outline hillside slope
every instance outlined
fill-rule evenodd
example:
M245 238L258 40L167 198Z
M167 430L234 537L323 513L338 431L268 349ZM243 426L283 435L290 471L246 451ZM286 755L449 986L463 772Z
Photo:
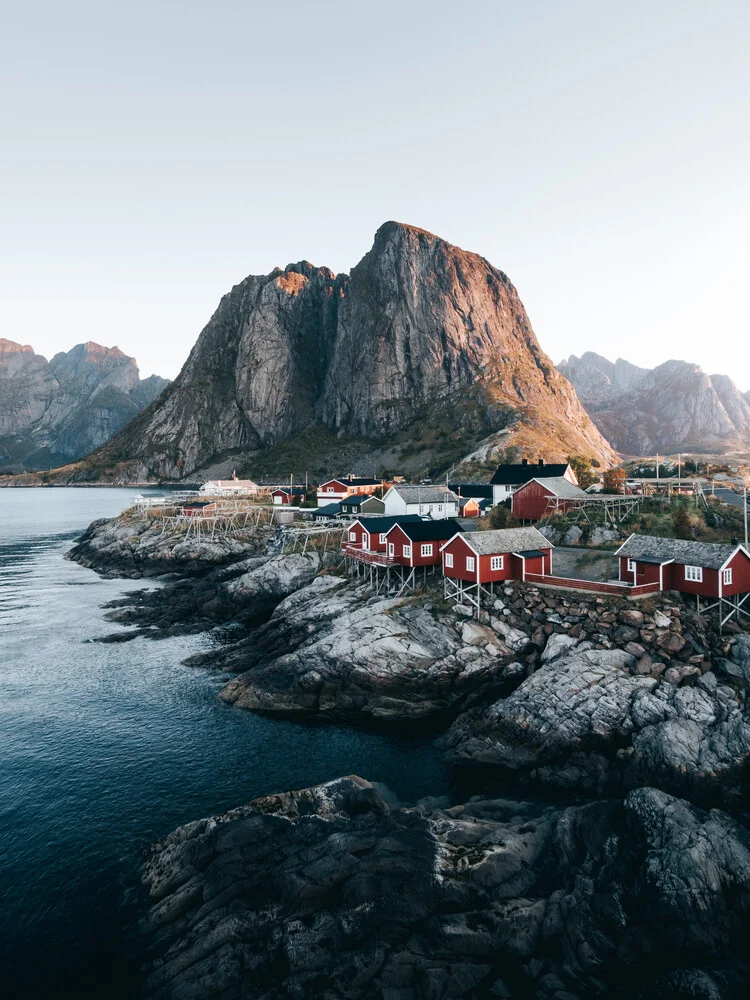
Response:
M469 447L497 431L508 431L503 441L556 458L576 450L608 463L613 453L582 408L573 389L540 348L516 291L506 276L476 254L465 252L416 227L390 222L378 229L372 248L347 276L303 261L263 276L249 276L226 295L199 337L182 371L161 398L93 457L87 475L132 461L138 478L194 476L227 456L251 474L271 466L299 440L307 442L304 462L342 461L349 441L355 454L371 462L396 460L395 443L413 430L416 435L439 425L442 442L423 443L435 463L452 460L446 437Z

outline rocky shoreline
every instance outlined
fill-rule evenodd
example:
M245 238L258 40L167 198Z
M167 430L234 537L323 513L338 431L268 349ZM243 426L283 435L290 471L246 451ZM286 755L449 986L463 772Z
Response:
M245 626L238 640L187 660L232 674L220 696L235 707L278 716L356 724L433 724L447 758L463 769L529 790L529 801L509 801L500 793L461 802L395 804L363 778L350 777L300 792L285 792L177 830L154 848L144 873L152 904L143 928L151 949L146 994L157 998L326 996L571 998L596 995L732 998L746 994L750 981L741 941L750 929L750 851L746 786L750 753L750 636L733 626L723 634L674 594L636 603L508 583L476 622L463 607L447 605L437 588L400 598L374 597L347 580L332 554L278 555L278 536L268 531L240 543L196 546L158 537L152 524L115 521L92 524L69 557L106 575L137 577L178 574L158 589L131 595L107 616L153 636L235 622Z

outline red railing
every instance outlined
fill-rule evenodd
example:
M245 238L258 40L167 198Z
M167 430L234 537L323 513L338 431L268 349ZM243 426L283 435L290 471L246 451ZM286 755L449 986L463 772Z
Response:
M396 558L388 556L386 552L375 552L356 547L346 543L342 548L345 556L355 558L363 562L374 565L391 566L398 565Z
M542 584L563 589L581 590L590 592L627 597L637 597L660 592L660 586L658 582L634 586L625 582L617 583L608 583L586 580L564 578L541 574L527 573L525 577L526 582Z

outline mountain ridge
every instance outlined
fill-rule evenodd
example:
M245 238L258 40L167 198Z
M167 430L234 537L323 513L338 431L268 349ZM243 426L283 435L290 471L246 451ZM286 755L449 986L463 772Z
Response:
M39 470L83 457L102 444L153 400L168 383L157 376L140 379L137 363L118 347L109 348L92 341L76 345L68 352L59 352L49 361L30 347L2 337L0 341L0 471L6 473Z
M742 393L727 375L705 373L699 365L674 358L651 369L640 368L622 359L613 362L590 350L579 357L572 355L558 365L558 369L574 386L582 403L602 433L619 453L635 456L683 451L724 454L741 453L750 451L750 392Z
M441 420L452 407L473 429L458 428L473 444L490 434L505 432L516 446L562 455L577 450L606 463L615 457L582 408L572 388L541 349L516 290L505 274L480 256L456 247L421 228L388 221L377 230L372 247L348 273L339 274L304 260L262 275L249 275L226 293L198 338L181 372L159 399L92 458L100 467L134 460L143 477L185 477L208 467L221 455L231 455L252 471L254 458L318 427L339 440L368 439L377 458L396 434L437 411Z

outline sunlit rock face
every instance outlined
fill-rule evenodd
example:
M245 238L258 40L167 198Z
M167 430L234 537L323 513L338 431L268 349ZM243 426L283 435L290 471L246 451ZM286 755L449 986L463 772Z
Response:
M747 450L750 446L750 394L741 392L727 375L706 375L698 365L682 361L669 361L651 370L637 367L619 359L614 363L593 352L587 352L579 358L573 355L557 367L574 386L581 401L602 433L619 452L632 455L689 451L724 453Z
M340 436L363 436L377 440L409 424L423 408L440 400L461 402L463 392L480 393L484 408L502 416L503 424L533 429L551 457L579 451L607 461L613 454L579 403L575 392L540 348L517 292L507 277L480 256L462 250L423 230L390 221L377 230L372 248L347 276L303 261L263 276L249 276L226 295L195 345L181 373L158 404L118 436L102 458L140 461L156 475L189 475L223 454L271 446L317 424Z
M155 375L141 381L136 361L116 347L108 348L89 342L54 356L50 362L35 353L32 347L0 338L0 471L13 471L41 469L80 458L106 442L112 435L153 401L168 383Z

